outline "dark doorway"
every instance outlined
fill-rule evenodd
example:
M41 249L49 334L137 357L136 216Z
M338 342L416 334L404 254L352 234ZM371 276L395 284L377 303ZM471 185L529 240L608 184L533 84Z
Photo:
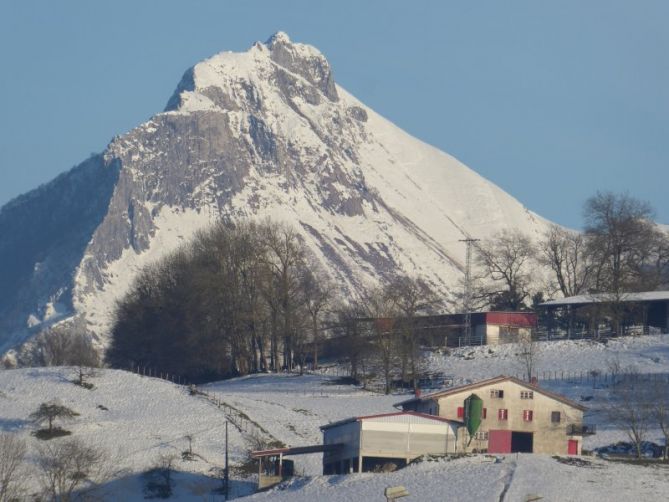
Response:
M533 453L533 433L521 432L517 432L513 431L511 437L511 452Z
M406 459L375 457L363 457L362 472L391 472L406 466Z

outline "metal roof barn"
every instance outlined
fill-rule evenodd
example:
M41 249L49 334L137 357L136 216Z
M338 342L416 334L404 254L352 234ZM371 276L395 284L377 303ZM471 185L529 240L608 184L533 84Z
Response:
M323 458L323 474L343 474L353 472L373 472L394 470L407 464L414 459L426 454L443 455L457 452L457 430L463 423L421 413L407 412L392 413L351 418L322 426L324 445L339 444L343 446L333 451L325 451Z

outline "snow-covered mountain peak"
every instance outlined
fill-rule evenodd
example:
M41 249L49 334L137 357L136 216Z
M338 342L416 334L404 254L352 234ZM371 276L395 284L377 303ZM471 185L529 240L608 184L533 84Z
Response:
M237 110L244 107L243 102L249 102L256 107L262 106L261 83L269 84L280 91L285 97L290 98L297 94L304 94L310 104L319 104L321 95L331 102L338 101L338 94L329 62L314 46L298 43L293 43L285 33L279 31L264 44L257 42L248 50L240 53L222 52L202 61L186 71L174 94L169 101L165 111L189 112L208 110Z
M278 31L269 37L265 43L270 49L276 44L291 44L291 40L288 34L282 31Z
M547 227L547 222L454 158L408 135L335 84L330 64L315 47L293 42L280 31L264 44L257 43L242 53L221 52L187 69L165 109L131 131L114 139L105 151L35 193L0 210L0 277L8 277L0 283L0 353L54 322L71 317L97 336L102 348L106 345L114 303L125 293L139 269L169 252L218 218L274 218L296 227L314 256L346 296L356 296L378 282L400 274L419 276L446 299L461 279L464 257L463 237L487 238L503 228L519 229L537 238ZM33 228L39 221L49 221L48 232Z

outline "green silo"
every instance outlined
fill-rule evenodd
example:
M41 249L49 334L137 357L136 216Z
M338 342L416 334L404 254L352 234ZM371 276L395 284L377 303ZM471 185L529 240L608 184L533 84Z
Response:
M476 394L472 394L464 400L464 421L470 437L468 442L470 443L475 434L478 430L482 419L483 401Z

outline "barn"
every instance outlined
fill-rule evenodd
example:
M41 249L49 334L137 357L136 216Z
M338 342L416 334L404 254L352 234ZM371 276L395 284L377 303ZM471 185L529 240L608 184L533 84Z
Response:
M399 331L406 330L409 326L421 345L436 347L457 347L469 343L465 340L466 314L440 314L438 315L416 316L410 319L400 318L360 318L355 321L357 330L371 337L380 331ZM532 312L509 312L489 311L487 312L474 312L470 314L472 337L469 344L476 345L488 344L492 345L517 342L521 338L532 335L537 325L537 315ZM324 344L324 355L334 356L341 346L343 338L339 336L334 336Z
M612 307L615 306L621 317L621 330L620 335L629 335L653 333L669 333L669 291L649 291L624 293L619 295L605 294L588 294L569 297L548 301L539 305L539 309L542 314L542 330L546 331L550 338L564 336L569 338L585 334L601 333L601 324L610 324Z
M355 417L331 423L321 427L325 449L323 456L323 474L342 474L354 472L371 472L402 467L416 458L426 454L443 455L457 452L457 429L463 425L461 421L447 419L416 412L396 412L383 414ZM338 446L328 450L327 446Z

